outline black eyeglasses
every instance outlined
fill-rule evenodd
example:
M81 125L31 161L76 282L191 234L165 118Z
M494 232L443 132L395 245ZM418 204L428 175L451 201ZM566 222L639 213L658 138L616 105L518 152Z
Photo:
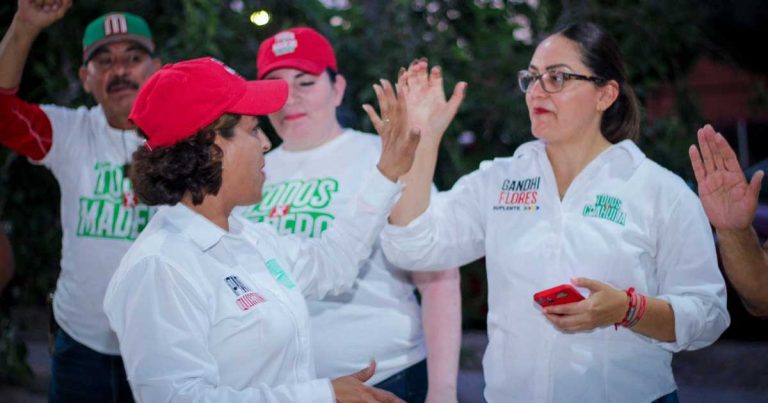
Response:
M520 89L525 93L532 87L536 80L540 80L543 90L548 93L556 93L561 91L568 80L577 80L590 81L600 85L606 81L604 78L593 76L588 76L565 72L558 71L546 72L542 74L536 74L526 70L522 70L518 72L518 81Z

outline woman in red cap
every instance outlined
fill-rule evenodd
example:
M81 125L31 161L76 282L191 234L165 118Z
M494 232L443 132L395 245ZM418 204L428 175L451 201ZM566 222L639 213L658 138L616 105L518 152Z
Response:
M168 65L155 74L140 91L130 116L148 142L134 154L131 171L136 194L149 205L168 205L160 209L126 255L107 288L104 309L118 337L133 395L140 401L304 402L399 401L394 395L362 384L375 371L375 363L355 374L333 379L316 379L305 297L319 298L352 286L359 265L368 255L401 187L394 182L410 168L419 135L407 131L405 104L388 83L381 88L379 100L385 120L370 112L385 144L377 168L371 167L365 189L359 193L348 220L322 240L307 241L277 236L269 225L254 225L231 214L234 207L260 201L264 162L263 153L271 147L254 116L279 111L288 96L286 83L279 80L247 82L222 63L208 57Z
M390 263L378 246L362 266L354 287L342 294L308 302L317 370L320 376L335 377L360 367L372 356L377 360L378 371L368 383L389 391L410 402L455 403L461 329L461 303L458 269L435 273L412 273ZM290 84L287 103L281 110L269 115L269 119L283 143L265 157L268 161L263 202L243 210L243 216L254 221L271 223L282 234L294 234L309 238L319 238L338 221L339 214L348 209L355 193L365 185L366 178L359 173L380 153L382 143L378 136L342 127L335 112L343 99L346 81L339 72L334 50L328 40L311 27L297 27L280 32L260 44L257 59L258 78L284 79ZM420 291L421 303L417 300L415 290Z

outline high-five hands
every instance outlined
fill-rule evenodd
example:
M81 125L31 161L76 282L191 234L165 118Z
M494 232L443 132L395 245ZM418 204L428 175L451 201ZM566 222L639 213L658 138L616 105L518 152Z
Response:
M378 166L381 173L392 181L396 181L404 174L409 171L413 163L420 138L419 130L409 127L408 114L405 98L402 93L402 89L398 86L397 95L389 80L382 79L380 85L374 83L373 87L378 99L381 115L380 117L371 105L365 104L363 108L371 120L382 141L382 151Z
M434 66L429 70L427 58L421 58L413 61L407 69L401 68L397 82L398 89L402 89L408 107L409 121L410 126L420 130L424 139L439 143L448 126L455 116L463 100L467 86L466 82L457 82L450 99L446 100L444 89L441 66Z

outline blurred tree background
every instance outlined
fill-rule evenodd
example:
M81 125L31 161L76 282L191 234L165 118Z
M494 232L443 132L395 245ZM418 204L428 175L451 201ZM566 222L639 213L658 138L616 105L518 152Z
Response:
M516 84L516 72L526 67L538 40L561 24L584 19L600 23L616 37L624 53L630 77L643 106L655 90L665 84L675 94L673 113L644 122L641 148L652 158L690 181L691 175L686 149L695 139L696 129L704 123L696 96L685 77L702 54L764 77L768 66L756 42L768 37L768 14L762 0L642 0L391 0L311 0L117 0L111 1L77 0L65 18L39 35L28 61L19 94L29 101L67 105L94 104L82 90L76 74L81 62L81 38L86 23L109 10L131 11L147 18L154 31L159 56L166 62L207 55L216 56L249 78L255 77L255 54L260 42L283 28L299 25L314 26L328 37L336 48L340 71L349 81L344 103L338 114L347 126L373 131L359 105L376 100L370 85L380 77L395 78L398 68L423 55L443 68L448 93L459 79L469 82L468 95L443 144L435 182L442 190L451 186L458 177L475 169L481 160L511 154L518 145L531 138L524 98ZM58 213L58 187L49 172L2 148L0 152L0 221L11 238L17 262L17 275L0 298L0 377L22 378L26 370L17 362L24 349L10 340L18 323L8 319L10 307L23 304L44 304L46 294L55 286L61 249ZM485 270L481 260L462 270L465 327L485 327L486 298ZM764 81L754 81L754 107L764 114L768 103ZM16 1L0 3L0 26L4 32L14 16ZM265 14L254 14L265 10L271 19L262 26Z

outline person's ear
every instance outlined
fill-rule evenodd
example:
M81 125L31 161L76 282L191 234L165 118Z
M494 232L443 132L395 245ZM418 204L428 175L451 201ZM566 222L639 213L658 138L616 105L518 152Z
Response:
M603 112L609 108L617 100L620 91L618 82L614 80L610 80L603 85L599 87L599 96L598 101L596 106L598 111Z
M81 84L83 88L86 93L91 94L92 90L89 83L88 78L89 72L88 74L87 66L81 66L79 69L78 73Z
M334 88L336 93L334 101L336 107L341 105L346 87L346 81L343 75L337 74L335 83L334 84Z

